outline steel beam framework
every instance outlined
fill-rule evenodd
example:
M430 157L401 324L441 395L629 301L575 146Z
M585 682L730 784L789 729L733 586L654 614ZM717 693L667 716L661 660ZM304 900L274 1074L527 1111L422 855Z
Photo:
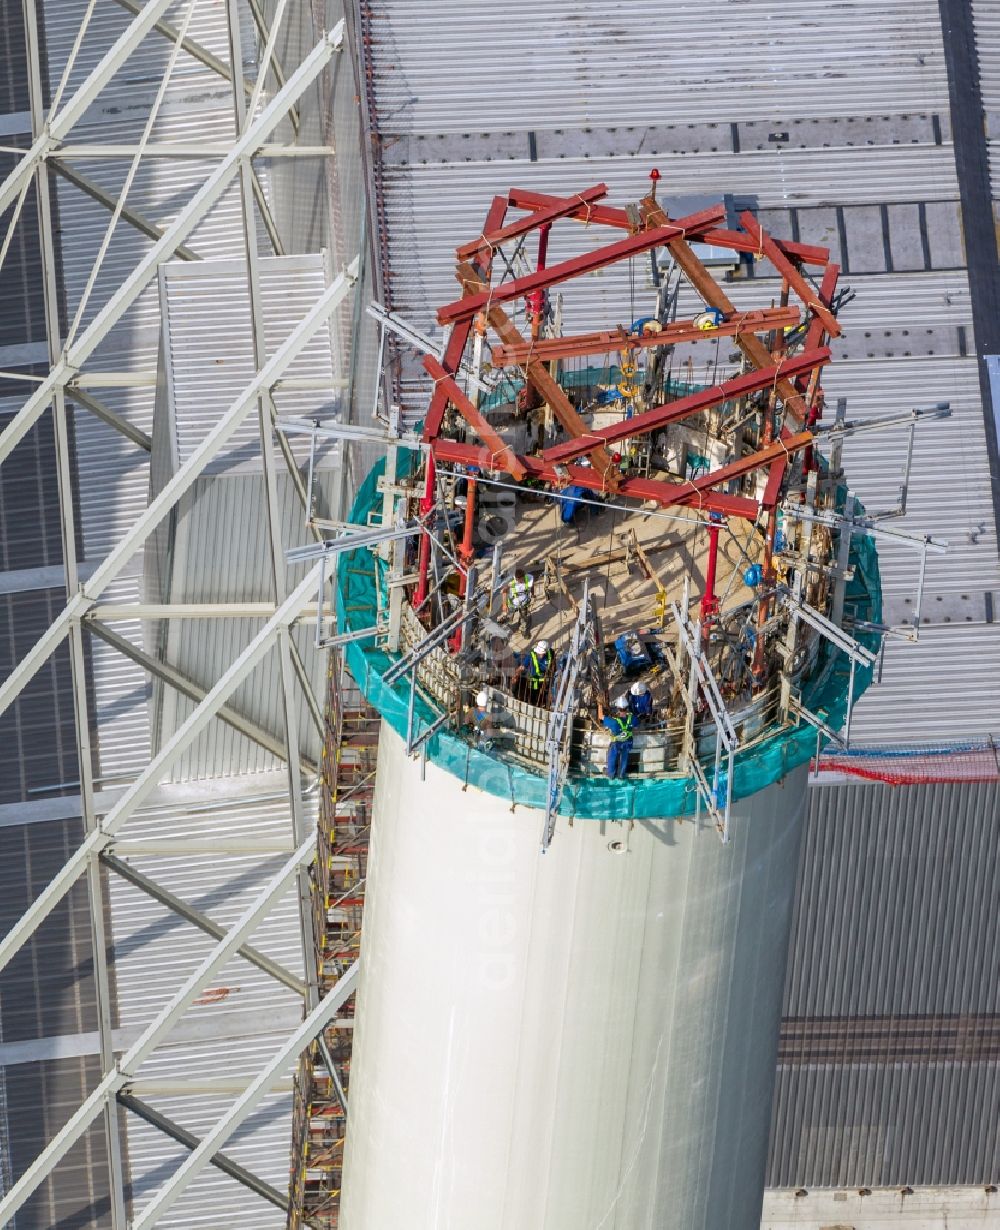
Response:
M762 509L774 509L791 455L802 449L811 459L812 431L822 405L818 379L831 354L825 342L841 332L832 304L839 271L826 249L775 240L748 211L740 216L741 231L721 230L722 204L679 219L670 219L653 193L628 211L602 205L607 186L600 183L569 198L515 189L494 200L480 236L456 247L456 274L464 295L437 310L438 323L453 327L442 359L426 356L424 366L435 382L422 434L436 461L541 481L557 488L570 486L651 501L662 507L682 506L756 521ZM620 351L623 372L633 353L714 337L733 337L747 369L719 383L629 414L609 427L587 427L554 374L559 361ZM554 287L662 247L710 310L694 321L653 321L650 330L636 326L577 336L542 337L536 323L545 297ZM743 404L756 395L769 401L768 424L757 448L708 473L678 482L620 475L608 450L720 406ZM475 346L480 354L486 324L500 338L492 353L496 367L518 369L529 397L533 393L565 430L567 438L533 455L519 456L459 384L465 351L477 320ZM768 260L784 282L781 306L740 314L689 244L694 238ZM525 236L539 231L539 252L551 226L563 218L628 231L628 235L547 268L514 269ZM760 499L734 492L734 482L763 467L769 471ZM524 299L529 320L534 316L530 339L522 335L501 305ZM450 405L478 444L444 430L445 414ZM785 331L794 330L806 345L789 353ZM805 266L823 267L818 288L802 271ZM505 274L493 279L497 255L503 256ZM782 423L774 434L778 415L800 429L794 434ZM516 244L514 258L503 255L503 244ZM526 211L526 215L508 222L511 208ZM788 306L788 293L794 293L801 306ZM589 457L589 467L569 464Z
M60 84L47 79L37 0L23 0L33 140L0 185L1 266L33 186L36 195L49 369L0 434L0 463L17 464L17 446L45 414L53 418L66 602L0 686L0 713L7 711L60 646L68 644L84 836L81 843L0 943L0 970L21 950L78 880L86 880L91 925L101 1070L96 1088L0 1201L0 1224L8 1224L93 1121L103 1120L111 1189L112 1230L154 1225L206 1165L214 1164L272 1204L288 1204L268 1183L218 1153L223 1142L263 1099L355 990L356 966L324 997L314 969L308 868L316 843L307 800L320 769L302 750L298 713L303 696L313 722L323 717L291 629L306 613L315 619L320 564L294 585L289 584L277 495L279 478L287 469L302 499L305 490L290 447L275 423L274 392L310 340L325 329L338 336L338 309L354 294L361 267L356 259L339 272L278 347L266 345L257 235L261 225L273 253L284 249L263 177L266 158L330 158L329 146L297 144L300 100L345 45L344 22L319 34L311 51L286 71L276 50L290 4L277 0L272 26L255 0L248 0L259 50L257 77L244 73L242 3L226 0L230 55L221 59L193 34L192 16L216 7L205 0L185 0L176 25L164 20L173 0L118 0L125 24L119 38L94 54L90 4L85 11ZM71 402L115 428L145 461L153 445L150 433L92 396L87 387L148 385L148 373L134 370L102 374L91 362L166 261L211 257L211 244L194 236L235 184L239 194L255 373L166 485L90 572L79 557L79 481L73 467ZM197 612L163 603L158 610L102 597L253 412L257 415L271 579L270 601L238 607L206 602ZM304 999L304 1018L227 1114L199 1140L126 1091L142 1064L234 954L242 957ZM132 839L129 826L164 776L217 717L258 743L286 765L289 829L285 838L151 838L144 832ZM216 943L126 1054L116 1054L111 1026L115 1015L105 894L108 869ZM148 125L168 88L176 61L187 56L229 84L235 136L226 142L128 140L107 144L92 118L94 105L146 39L169 43L169 61ZM92 738L86 644L93 635L120 651L148 674L190 698L190 715L109 807L97 792L100 763ZM111 292L102 291L90 318L64 336L60 318L59 251L51 201L56 175L99 204L109 215L109 230L90 277L95 284L107 243L120 221L148 240L141 258ZM150 654L102 620L245 618L262 619L263 626L209 688L196 683L163 659ZM173 852L252 856L261 862L261 888L236 924L228 928L127 860ZM181 1167L145 1207L128 1213L128 1183L116 1099L192 1151ZM127 199L131 180L143 161L192 158L202 178L163 223ZM253 930L291 888L298 897L305 978L246 943ZM277 654L284 730L263 730L240 711L233 696L264 659ZM73 164L83 157L131 162L123 190L112 194ZM74 87L70 71L86 41L93 66ZM275 876L263 869L278 849L294 851Z

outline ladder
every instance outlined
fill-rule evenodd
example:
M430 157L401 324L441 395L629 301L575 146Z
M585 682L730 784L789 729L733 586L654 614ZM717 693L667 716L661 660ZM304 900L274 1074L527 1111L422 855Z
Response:
M313 932L320 997L326 994L359 954L380 722L379 714L364 702L335 652L331 654L326 711L316 858L310 870ZM352 996L330 1026L302 1055L294 1084L293 1131L287 1229L334 1230L338 1226L350 1071L354 1001Z

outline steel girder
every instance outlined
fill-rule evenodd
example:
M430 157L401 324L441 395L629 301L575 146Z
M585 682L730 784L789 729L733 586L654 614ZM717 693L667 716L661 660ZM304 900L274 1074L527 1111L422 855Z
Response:
M607 187L600 183L574 196L559 197L515 188L495 200L480 236L456 247L463 296L438 310L439 323L453 325L442 362L424 361L436 383L422 433L435 459L544 481L557 488L570 485L653 501L663 507L686 505L756 520L761 508L775 507L791 455L812 445L810 427L821 409L820 371L831 355L824 341L840 332L832 306L839 271L826 248L780 241L770 236L749 212L740 216L740 232L719 227L725 209L720 205L680 219L670 219L652 195L628 211L602 204ZM576 277L599 270L660 246L665 247L691 285L722 318L715 329L693 321L674 322L648 333L630 333L621 327L573 337L523 337L500 305L541 294ZM586 427L548 366L562 360L617 350L627 353L713 337L733 337L751 370L716 385L638 413L607 428ZM731 401L770 391L771 402L801 429L793 436L783 426L774 441L766 437L759 448L703 476L679 483L619 476L606 449ZM481 335L488 324L500 338L492 353L497 368L520 368L526 383L547 404L569 437L534 456L518 456L464 392L456 378L473 328ZM628 235L574 258L494 282L490 276L494 256L503 243L522 240L534 230L544 234L562 218L628 231ZM768 260L802 304L740 313L690 246L691 238ZM721 490L759 467L769 471L760 501ZM443 416L450 403L481 445L442 437ZM805 350L787 355L783 331L800 328L805 319ZM818 289L802 273L802 266L823 267ZM591 456L592 469L567 464L585 455ZM519 220L506 221L511 209L527 211Z

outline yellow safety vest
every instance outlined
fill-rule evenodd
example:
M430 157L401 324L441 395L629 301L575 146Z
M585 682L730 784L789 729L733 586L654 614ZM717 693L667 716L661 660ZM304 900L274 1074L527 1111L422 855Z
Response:
M546 676L552 659L551 652L547 654L544 660L540 660L532 649L531 653L532 671L531 682L537 686Z
M510 606L515 609L519 609L530 602L533 590L533 577L529 575L522 584L515 580L510 581L508 592Z

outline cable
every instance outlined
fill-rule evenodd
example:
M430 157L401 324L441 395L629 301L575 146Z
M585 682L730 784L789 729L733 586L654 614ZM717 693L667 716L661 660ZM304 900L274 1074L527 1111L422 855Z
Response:
M680 516L659 512L655 510L623 505L603 500L603 506L632 514L690 526L699 526L704 524L701 518ZM477 483L522 492L526 489L520 484L485 478L481 474L476 476ZM550 492L534 488L529 488L532 495L562 501L566 497L560 492ZM442 470L458 478L464 476L453 470L447 470L441 465Z

